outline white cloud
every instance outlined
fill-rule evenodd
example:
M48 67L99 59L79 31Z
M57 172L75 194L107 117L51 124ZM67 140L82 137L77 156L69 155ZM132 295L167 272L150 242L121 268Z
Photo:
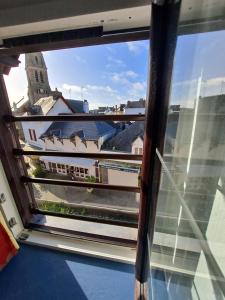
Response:
M113 56L108 56L107 59L109 63L105 66L108 68L110 68L116 65L116 67L125 67L126 65L124 61L120 59L112 57Z
M110 53L115 54L116 52L116 50L110 46L106 46L106 48Z
M120 73L115 72L110 75L111 80L118 83L123 84L127 84L125 85L131 84L130 79L134 79L134 78L138 77L138 74L131 70L127 70L129 71L119 72Z
M139 75L138 74L131 70L129 70L125 72L126 75L131 78L135 78Z
M200 94L202 97L207 96L225 93L225 77L216 77L214 78L210 78L206 80L202 79L201 84L201 89ZM194 79L176 82L172 85L174 89L178 91L181 90L183 94L187 94L195 99L197 88L198 82L198 78L192 78Z
M129 51L135 54L139 54L141 51L145 49L146 51L148 48L148 44L147 46L146 42L142 41L133 41L131 42L127 42L126 44L128 48Z
M62 85L63 89L64 90L69 91L77 93L83 92L90 93L92 91L98 91L102 92L113 93L115 92L111 87L107 85L108 86L94 85L89 85L89 84L82 86L66 84L66 83Z
M147 85L145 81L143 82L133 82L130 86L128 93L128 94L130 98L130 100L136 100L140 98L146 98L146 87Z
M91 109L100 106L112 106L119 103L117 96L118 96L117 92L108 85L105 86L101 85L92 85L88 84L81 86L77 85L73 85L64 83L62 86L62 91L65 98L80 99L86 99L89 101L89 105Z
M64 83L62 87L63 89L64 90L73 92L77 93L82 92L80 91L84 88L82 86L74 85L66 84Z
M74 57L76 61L82 63L86 64L87 62L85 59L80 56L76 54L75 53Z
M144 82L136 82L132 84L132 86L133 90L138 91L144 91L146 88L146 83Z
M20 55L19 59L21 62L19 66L11 69L9 75L5 75L4 78L8 94L9 99L11 106L14 102L18 102L23 96L26 101L27 97L27 81L25 69L25 57L24 55Z

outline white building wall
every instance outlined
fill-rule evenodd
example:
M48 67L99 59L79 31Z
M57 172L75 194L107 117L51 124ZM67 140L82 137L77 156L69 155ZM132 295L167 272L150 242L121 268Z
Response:
M139 136L137 139L133 141L132 146L132 152L131 150L132 154L135 154L135 148L142 148L143 150L143 141Z
M100 138L99 138L98 142L92 141L87 140L86 143L82 142L81 138L77 136L76 135L74 143L69 139L63 139L63 143L60 141L55 137L54 138L54 144L50 139L46 138L45 139L45 150L51 150L69 152L92 152L90 153L99 152L101 149L101 145L102 147L103 142L113 135L114 135L115 131L115 129L114 129L105 135Z
M54 142L54 143L49 139L45 138L45 150L50 150L68 152L91 152L91 153L95 152L99 152L100 150L94 141L86 141L86 146L79 137L75 137L75 143L71 142L70 139L63 139L63 143L60 141L55 137L53 138Z
M87 100L84 100L84 103L83 108L85 113L89 113L89 104Z
M41 149L45 149L45 143L40 139L39 138L48 128L52 123L53 122L22 122L22 126L24 134L25 140L29 145L41 148ZM60 113L72 113L72 112L68 107L62 100L63 99L58 99L55 104L50 111L49 111L47 115L57 115ZM29 128L35 130L37 141L31 140L29 132Z
M60 97L56 102L54 106L50 110L47 114L48 115L58 115L60 113L72 113L72 112L69 108Z
M108 169L108 184L117 185L135 186L138 186L138 173L134 173L121 171L120 170Z
M0 183L1 181L0 188L0 194L4 194L5 200L7 200L3 203L1 205L7 219L8 220L13 217L16 219L16 225L11 228L12 232L16 238L19 235L23 229L23 225L12 194L8 181L6 177L4 169L1 160L0 163Z
M145 108L129 108L125 107L124 110L124 114L144 114L145 112Z
M65 167L67 166L72 167L70 166L77 167L87 169L88 169L88 173L87 176L92 176L96 177L95 169L95 165L94 164L95 160L93 160L93 164L91 165L86 163L85 159L77 159L77 163L74 163L74 161L67 158L62 157L56 161L55 157L41 157L41 161L44 162L46 170L52 172L49 162L55 163L56 165L56 172L62 175L68 175L66 171L66 169L58 168L58 164L64 165Z
M40 139L38 138L40 137L42 133L44 133L51 124L53 122L22 122L22 126L24 134L25 140L25 142L32 146L44 149L45 145L43 141ZM29 129L35 130L37 141L31 140L29 132Z

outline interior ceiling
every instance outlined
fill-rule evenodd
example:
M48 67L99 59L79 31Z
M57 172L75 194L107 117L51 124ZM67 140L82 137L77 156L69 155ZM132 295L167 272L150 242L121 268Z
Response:
M0 39L50 32L90 27L99 26L103 26L104 32L115 30L119 30L132 28L145 27L150 25L150 17L151 9L150 0L83 0L27 0L0 0ZM204 18L225 19L225 0L183 0L182 5L180 22L193 22Z

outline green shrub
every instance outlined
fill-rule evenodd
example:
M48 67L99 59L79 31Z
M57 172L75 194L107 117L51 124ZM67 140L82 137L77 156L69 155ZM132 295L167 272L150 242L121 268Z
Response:
M96 183L96 178L93 176L87 176L85 179L86 182Z
M37 166L33 172L32 173L34 177L37 177L42 178L46 177L47 173L47 171L45 171L41 165L37 165Z

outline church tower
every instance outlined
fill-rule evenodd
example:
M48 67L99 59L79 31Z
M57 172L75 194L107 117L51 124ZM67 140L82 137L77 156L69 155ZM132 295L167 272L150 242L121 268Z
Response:
M31 53L25 54L25 68L27 76L28 84L28 97L30 105L34 105L36 101L43 97L47 97L51 95L51 91L48 79L47 69L45 63L43 55L41 52L34 52L36 53Z

